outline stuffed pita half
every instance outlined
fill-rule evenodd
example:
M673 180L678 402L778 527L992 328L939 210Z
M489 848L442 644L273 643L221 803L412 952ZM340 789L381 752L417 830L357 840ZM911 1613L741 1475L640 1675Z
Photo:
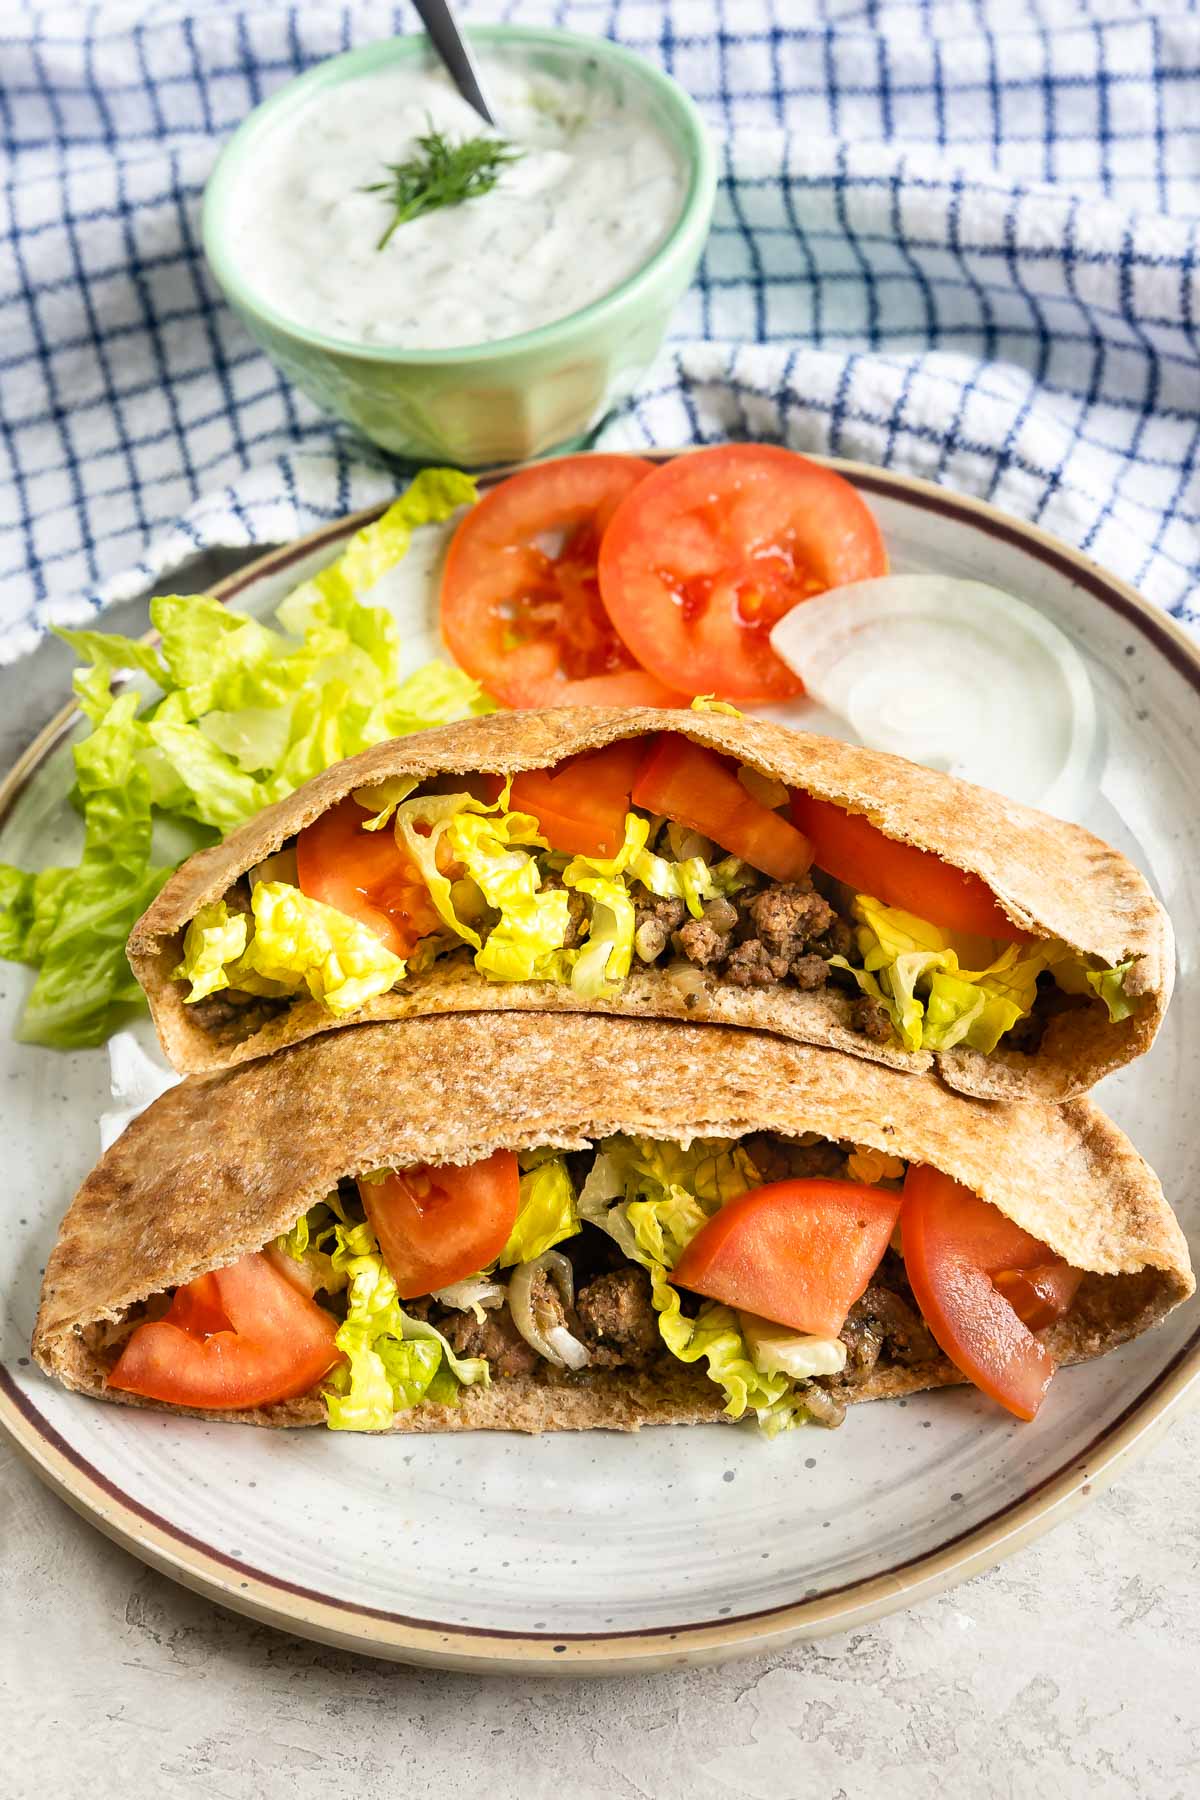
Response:
M71 1388L110 1400L268 1425L380 1430L625 1428L755 1415L769 1433L809 1420L837 1424L847 1404L971 1379L1022 1418L1036 1412L1056 1365L1100 1356L1157 1323L1194 1289L1185 1242L1156 1177L1117 1129L1086 1099L1057 1107L972 1101L927 1078L754 1032L597 1016L511 1014L424 1019L345 1030L171 1090L130 1126L87 1179L65 1217L47 1268L33 1347L40 1366ZM1070 1382L1054 1389L1049 1405L1070 1405Z
M1148 1049L1172 990L1173 948L1169 921L1134 865L1084 830L903 760L744 718L710 713L575 709L496 715L385 743L332 768L178 870L134 930L128 948L169 1058L181 1072L202 1072L263 1055L340 1024L480 1009L605 1011L753 1027L920 1074L933 1066L952 1088L984 1097L1066 1099Z

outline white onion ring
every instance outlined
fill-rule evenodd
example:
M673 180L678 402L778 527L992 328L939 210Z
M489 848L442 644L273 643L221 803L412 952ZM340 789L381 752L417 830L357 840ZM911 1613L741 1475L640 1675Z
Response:
M548 1274L559 1291L564 1307L572 1307L574 1300L574 1278L571 1263L561 1252L550 1249L533 1261L522 1263L515 1268L508 1284L508 1299L510 1314L517 1331L535 1352L554 1367L560 1369L580 1369L590 1363L590 1354L584 1345L562 1325L543 1330L533 1311L532 1290L535 1275L541 1272Z

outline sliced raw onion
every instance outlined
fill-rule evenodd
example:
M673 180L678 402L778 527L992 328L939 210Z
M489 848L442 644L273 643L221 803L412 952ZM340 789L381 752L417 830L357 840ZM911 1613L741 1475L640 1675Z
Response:
M570 1308L574 1302L574 1278L572 1265L562 1253L551 1249L532 1261L520 1264L514 1270L508 1284L508 1299L510 1314L519 1333L535 1352L556 1368L577 1370L590 1363L590 1352L565 1326L554 1326L544 1329L536 1318L532 1301L533 1280L538 1272L545 1271L558 1289L564 1308Z
M787 1327L748 1312L739 1312L738 1317L746 1343L755 1366L765 1375L784 1374L801 1381L839 1373L844 1369L847 1358L846 1346L839 1338L827 1339L791 1331Z
M828 591L792 609L771 631L772 649L802 678L810 698L845 721L859 742L968 779L1063 817L1077 818L1097 782L1100 734L1094 693L1083 659L1065 634L1032 606L984 583L934 573L885 576Z
M449 1308L464 1311L481 1308L492 1309L503 1306L506 1296L506 1290L503 1284L481 1275L464 1279L433 1291L431 1297L440 1304Z

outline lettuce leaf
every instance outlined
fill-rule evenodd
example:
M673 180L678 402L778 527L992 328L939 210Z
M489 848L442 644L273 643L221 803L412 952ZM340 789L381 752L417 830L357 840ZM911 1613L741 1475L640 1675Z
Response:
M17 1032L19 1041L71 1048L97 1043L141 995L125 956L125 942L134 921L154 898L170 870L152 865L152 825L149 780L137 761L135 693L120 696L74 753L84 826L84 847L76 868L44 870L30 881L11 868L0 870L6 903L0 913L0 942L40 968Z
M585 998L603 997L628 975L631 964L636 916L627 882L638 881L657 896L682 899L694 917L701 916L704 901L732 891L749 879L738 859L730 857L713 869L699 856L673 862L647 849L651 821L631 811L626 817L625 836L621 849L613 858L575 857L563 868L563 886L586 895L591 903L589 936L574 963L570 981L575 992Z
M489 1384L491 1374L485 1358L459 1358L436 1328L405 1313L369 1222L350 1220L335 1192L275 1241L278 1248L309 1265L327 1292L347 1292L346 1315L334 1341L347 1359L328 1375L324 1391L331 1430L379 1431L389 1429L397 1411L406 1410L426 1399L453 1405L462 1385Z
M1096 994L1105 1001L1113 1023L1129 1015L1134 1005L1122 989L1129 962L1114 969L1099 967L1057 939L1015 943L952 932L861 894L854 899L860 968L838 955L830 963L850 972L862 992L882 1002L905 1049L941 1050L962 1042L989 1054L1008 1030L1030 1012L1036 999L1038 976L1048 970L1065 993Z
M184 842L208 843L336 761L381 740L491 708L477 684L451 666L434 662L401 680L397 626L385 609L364 604L367 589L403 556L416 526L441 519L476 497L473 482L454 471L424 470L379 521L355 535L337 562L295 591L280 607L278 631L201 596L160 596L150 607L160 646L92 630L59 632L85 665L74 676L75 694L92 730L74 751L85 833L82 857L74 868L45 870L36 876L0 864L0 955L40 968L18 1033L23 1040L66 1048L99 1043L119 1024L126 1006L143 1001L124 956L124 940L171 870L155 864L150 841L155 820L164 820ZM134 670L137 682L114 692L117 675Z
M202 906L189 925L185 935L182 961L173 972L174 978L186 980L192 985L184 1003L192 1004L229 986L228 965L237 961L245 953L248 937L248 920L244 913L231 913L224 899Z
M395 828L398 842L422 874L439 915L451 932L475 948L475 966L493 979L507 981L562 980L571 963L563 946L570 922L569 897L563 888L543 888L541 873L531 847L546 848L536 818L507 810L508 785L493 806L465 794L433 795L399 802L395 810ZM485 941L464 914L462 887L472 896L475 917L488 908L499 914ZM465 882L452 882L438 864L443 856L466 871Z
M510 1236L499 1256L499 1266L506 1267L533 1260L552 1247L580 1230L574 1188L563 1157L555 1156L541 1161L521 1175L518 1213Z
M1031 1009L1037 996L1037 978L1063 949L1056 942L1008 943L951 932L860 894L853 905L859 924L856 936L863 967L853 967L844 956L830 959L833 965L850 971L862 991L883 1002L906 1050L946 1049L963 1042L984 1053L994 1050L1002 1035Z
M720 1387L726 1399L725 1414L735 1420L752 1410L769 1438L804 1421L805 1413L791 1377L761 1372L753 1362L735 1312L722 1305L705 1300L694 1319L682 1315L679 1293L658 1269L651 1269L652 1300L657 1312L660 1333L668 1350L685 1364L706 1359L710 1378Z
M336 1015L350 1012L393 987L405 972L405 962L388 950L365 924L283 882L259 882L252 891L254 930L243 955L226 971L231 986L262 993L262 982L270 984L265 991L280 993L307 991ZM246 980L249 975L260 978L258 983Z

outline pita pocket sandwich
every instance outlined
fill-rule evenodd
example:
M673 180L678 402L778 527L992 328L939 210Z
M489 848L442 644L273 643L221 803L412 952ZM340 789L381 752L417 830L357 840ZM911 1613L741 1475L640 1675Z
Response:
M118 1402L259 1424L378 1431L617 1428L755 1416L769 1434L803 1422L840 1423L846 1404L970 1380L1020 1418L1038 1412L1057 1365L1100 1356L1158 1322L1194 1289L1185 1242L1154 1173L1087 1099L1056 1107L983 1102L956 1095L934 1079L753 1032L598 1016L479 1014L345 1030L170 1090L128 1128L89 1177L66 1215L47 1268L32 1349L43 1369L75 1390ZM1069 1381L1047 1403L1070 1405Z
M483 1009L607 1012L752 1027L919 1074L933 1067L953 1089L983 1097L1064 1100L1149 1048L1174 980L1171 926L1142 876L1125 858L1082 829L901 759L725 713L582 709L495 715L381 744L330 769L179 869L132 932L128 951L170 1061L181 1072L205 1072L261 1056L341 1024Z

